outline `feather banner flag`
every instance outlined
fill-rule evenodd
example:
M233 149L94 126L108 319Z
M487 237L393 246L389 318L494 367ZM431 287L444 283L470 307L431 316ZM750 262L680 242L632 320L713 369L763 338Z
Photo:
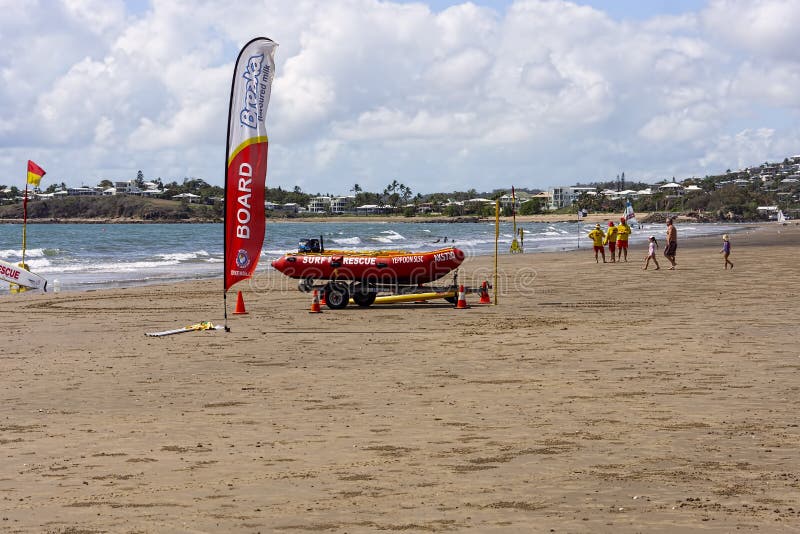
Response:
M624 212L624 216L628 225L637 225L638 223L636 219L634 211L630 200L626 200L626 207Z
M34 162L28 159L27 174L27 183L35 187L39 186L41 179L46 173L43 169Z
M258 263L265 235L265 195L268 147L268 140L266 128L266 115L270 97L275 65L274 54L278 44L268 38L258 37L246 44L240 52L234 69L230 101L226 158L224 246L224 292L240 281L251 277Z

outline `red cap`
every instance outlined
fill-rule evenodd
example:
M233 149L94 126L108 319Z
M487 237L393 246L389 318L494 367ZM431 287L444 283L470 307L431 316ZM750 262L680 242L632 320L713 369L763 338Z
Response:
M625 217L621 217L620 220L622 222L626 222L626 221Z
M613 227L614 225L613 221L609 221L608 224L609 227Z

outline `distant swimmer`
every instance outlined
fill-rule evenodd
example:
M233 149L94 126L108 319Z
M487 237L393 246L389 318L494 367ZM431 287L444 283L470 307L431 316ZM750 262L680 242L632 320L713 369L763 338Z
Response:
M441 238L437 238L433 243L439 243L441 240Z
M445 235L444 239L444 243L447 243L448 241L448 239Z

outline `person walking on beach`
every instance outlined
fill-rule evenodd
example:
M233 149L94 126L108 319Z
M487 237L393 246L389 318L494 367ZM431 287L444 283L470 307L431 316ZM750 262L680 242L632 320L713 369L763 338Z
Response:
M623 255L624 253L624 261L627 262L628 242L631 232L631 228L627 223L625 217L621 217L620 222L617 226L617 240L616 245L618 256L616 261L622 261Z
M605 238L604 243L608 245L609 251L611 256L610 260L613 264L615 261L615 248L617 237L617 229L612 221L608 221L608 227Z
M651 235L649 238L648 254L645 259L643 270L647 270L651 259L655 265L655 271L660 269L656 256L656 252L658 245L657 241L655 237Z
M667 228L666 237L666 244L664 252L665 257L670 261L671 265L668 270L675 270L676 262L677 236L677 231L673 223L672 218L667 218L666 221Z
M731 269L733 269L733 263L729 259L730 252L731 250L731 246L728 235L724 233L723 238L723 245L720 253L722 253L725 261L724 266L725 270L727 270L729 264Z
M598 222L595 227L588 235L589 238L593 240L594 252L596 263L599 263L598 254L602 254L603 262L606 263L604 248L603 244L605 235L601 229L600 225Z

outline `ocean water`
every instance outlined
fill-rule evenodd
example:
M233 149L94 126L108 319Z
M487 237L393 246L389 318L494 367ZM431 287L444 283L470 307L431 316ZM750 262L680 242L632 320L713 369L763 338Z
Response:
M81 291L101 288L122 287L208 278L221 278L223 258L223 226L219 224L28 224L26 262L32 271L47 278L51 291L56 279L64 291ZM470 256L494 254L495 223L338 222L267 222L267 233L257 271L271 269L270 262L286 252L296 251L299 239L322 236L326 248L361 250L394 249L413 251L429 250L453 244ZM587 223L518 223L517 228L523 228L525 253L588 248L591 244L586 235L595 225ZM0 224L0 259L14 263L21 261L22 226L17 224ZM737 230L737 225L701 224L682 224L678 226L680 239L693 236L716 235ZM664 224L654 224L634 229L630 245L644 244L651 233L661 240L664 235ZM507 255L513 236L513 223L500 223L499 253ZM7 290L8 284L0 280L0 291Z

